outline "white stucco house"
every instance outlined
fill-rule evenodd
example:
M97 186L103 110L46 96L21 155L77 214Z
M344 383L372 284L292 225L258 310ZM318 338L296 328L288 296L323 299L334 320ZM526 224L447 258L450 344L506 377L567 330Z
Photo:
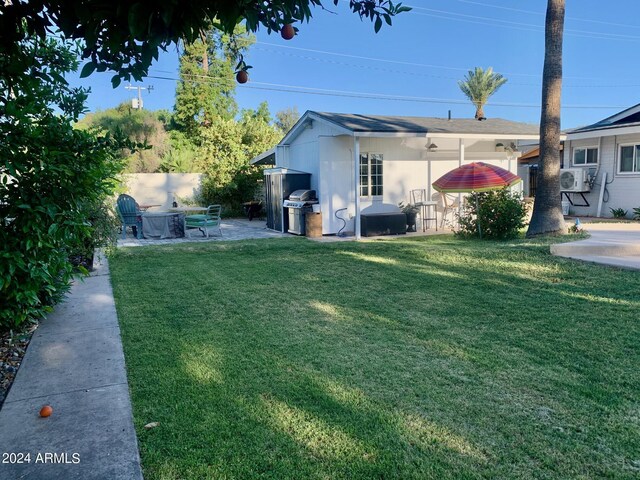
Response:
M257 157L253 163L271 163L275 166L311 174L311 188L316 190L322 214L322 234L327 235L336 234L343 224L335 216L336 211L346 208L347 229L360 237L360 216L362 212L373 213L396 210L399 202L410 203L410 190L424 188L431 199L436 193L430 185L441 176L461 164L477 161L496 164L517 174L517 148L510 148L522 141L538 141L539 126L498 119L487 120L363 115L307 111L274 149Z
M583 171L582 183L570 191L563 192L563 197L572 203L571 210L574 215L612 217L611 208L621 208L628 211L631 217L632 209L640 206L640 103L591 125L567 131L567 139L564 146L563 169L573 170L579 173Z

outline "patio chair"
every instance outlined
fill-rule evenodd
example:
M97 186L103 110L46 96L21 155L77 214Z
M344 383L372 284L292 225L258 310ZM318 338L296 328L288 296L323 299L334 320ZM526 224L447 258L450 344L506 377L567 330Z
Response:
M142 212L139 210L138 205L134 198L125 194L120 194L117 200L117 207L116 209L122 223L122 238L126 239L126 231L128 226L132 226L132 232L138 239L142 239Z
M209 233L208 229L212 227L217 227L220 236L222 236L221 225L221 212L222 208L221 205L209 205L206 214L189 215L185 216L184 225L185 236L191 238L188 232L191 229L197 229L203 232L203 235L208 238L209 237Z
M443 228L446 220L448 216L452 217L450 221L452 225L456 223L455 220L455 213L459 210L460 206L459 199L457 195L450 195L445 193L437 192L432 196L437 203L437 211L441 213L441 228Z

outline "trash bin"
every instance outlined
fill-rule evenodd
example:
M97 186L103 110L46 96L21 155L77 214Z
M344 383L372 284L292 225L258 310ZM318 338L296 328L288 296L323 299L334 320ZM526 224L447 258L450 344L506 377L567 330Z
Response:
M315 238L322 237L322 214L319 212L306 212L306 236L308 237Z
M563 201L561 202L562 208L562 214L566 216L569 215L571 203L568 201Z

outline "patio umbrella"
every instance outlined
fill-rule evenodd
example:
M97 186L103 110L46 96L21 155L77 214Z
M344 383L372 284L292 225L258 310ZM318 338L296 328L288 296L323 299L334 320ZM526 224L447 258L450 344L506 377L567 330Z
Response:
M499 189L505 187L511 186L521 181L520 177L503 168L481 162L474 162L459 167L450 171L441 177L432 184L435 190L444 193L456 193L473 192L476 203L476 209L479 210L478 199L477 193L482 192ZM478 232L481 239L482 236L480 221L478 219Z

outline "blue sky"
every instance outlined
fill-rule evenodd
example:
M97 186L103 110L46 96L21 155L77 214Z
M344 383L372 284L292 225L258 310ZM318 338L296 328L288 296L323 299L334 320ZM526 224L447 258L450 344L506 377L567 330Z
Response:
M491 100L485 111L486 116L533 123L538 123L544 46L544 26L545 0L407 0L404 4L414 7L413 11L396 16L393 27L385 26L375 35L372 24L349 12L345 1L335 8L330 0L325 0L327 11L315 8L311 23L298 25L299 33L293 40L285 41L277 34L257 33L257 41L245 58L252 67L249 84L237 87L236 98L241 108L255 108L261 101L267 101L272 113L295 105L301 113L307 110L378 114L446 117L449 109L454 117L473 117L475 110L458 89L457 82L470 68L491 66L509 80ZM592 123L640 101L640 53L640 24L633 24L640 15L640 3L636 0L567 0L565 30L562 129ZM70 78L72 85L90 86L92 90L88 104L91 111L112 107L134 95L122 85L117 89L111 89L110 74L94 74L87 79ZM176 81L149 77L142 85L153 85L153 91L143 93L145 109L173 108ZM174 47L150 68L150 77L178 78L178 55Z

